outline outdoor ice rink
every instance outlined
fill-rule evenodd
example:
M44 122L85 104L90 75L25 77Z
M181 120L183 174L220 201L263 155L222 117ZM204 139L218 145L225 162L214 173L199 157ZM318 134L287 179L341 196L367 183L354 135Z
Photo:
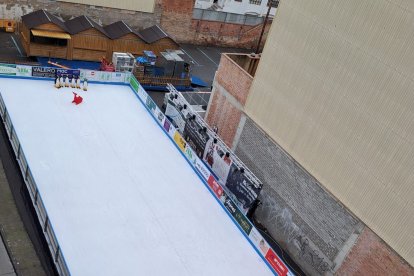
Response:
M85 99L78 107L71 103L73 97L71 88L55 89L51 81L0 78L0 90L48 214L71 275L273 275L271 271L210 193L184 158L154 120L128 86L95 84L90 84L87 92L77 91Z

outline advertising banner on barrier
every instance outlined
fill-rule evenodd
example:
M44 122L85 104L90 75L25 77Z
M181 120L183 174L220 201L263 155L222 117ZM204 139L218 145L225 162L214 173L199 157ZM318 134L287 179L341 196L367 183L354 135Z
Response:
M146 105L151 112L154 113L154 112L156 108L157 107L155 103L151 98L152 97L147 97L146 101Z
M137 80L133 77L131 77L129 81L130 81L130 84L134 90L134 91L138 92L139 88L139 84Z
M168 99L168 103L167 103L165 115L171 119L175 124L181 133L185 132L184 131L185 125L186 123L184 115L182 114L173 101L169 100Z
M68 77L70 79L75 78L79 78L80 76L80 70L68 69L56 69L56 76L62 76L64 78Z
M185 151L186 143L184 139L180 134L180 133L176 131L173 138L176 143L181 150L181 151L185 153Z
M154 112L153 112L157 119L161 125L162 126L164 126L165 115L163 113L158 107L155 107Z
M226 198L224 200L224 205L233 217L238 223L246 234L249 235L251 230L253 226L252 225L249 221L240 211L230 198L226 196ZM224 195L226 195L225 192Z
M194 165L195 167L201 174L205 180L208 180L211 174L209 170L199 158L196 158Z
M114 82L123 82L121 83L125 82L125 74L120 72L112 72L111 75L111 81Z
M23 65L16 65L17 72L17 76L30 77L32 76L32 68L31 66Z
M190 162L190 163L194 165L196 161L196 155L195 153L189 145L187 144L185 151L185 155Z
M32 67L32 76L35 77L51 78L55 78L56 70L56 68L46 67L34 66L36 67Z
M252 228L251 233L250 231L249 237L250 239L262 255L265 256L267 253L269 249L269 246L262 236L256 228Z
M148 97L149 97L147 93L145 91L141 85L140 84L137 92L137 93L140 99L141 99L145 104Z
M266 259L269 263L275 270L278 274L280 276L285 276L287 275L289 271L285 264L280 259L274 251L270 248L269 249L265 256Z
M206 163L212 170L218 178L219 182L224 185L226 183L232 162L230 156L225 153L218 145L214 139L207 140L207 142L204 154L203 159Z
M114 72L109 72L94 70L81 70L80 78L82 79L86 78L90 81L111 82L112 80L112 73Z
M223 195L223 189L219 183L216 180L213 175L210 175L210 176L207 181L207 182L209 186L213 191L217 197L217 198L221 199L221 198Z
M16 75L17 71L16 66L15 64L8 64L0 63L0 75Z
M199 158L203 158L207 142L210 138L208 134L204 131L203 130L202 126L196 122L196 120L190 118L186 121L184 129L183 135L185 139L195 151L197 155Z
M246 177L247 176L232 163L229 173L225 186L237 199L242 205L243 209L247 209L251 207L252 204L255 200L260 192L260 188L256 188L250 180Z

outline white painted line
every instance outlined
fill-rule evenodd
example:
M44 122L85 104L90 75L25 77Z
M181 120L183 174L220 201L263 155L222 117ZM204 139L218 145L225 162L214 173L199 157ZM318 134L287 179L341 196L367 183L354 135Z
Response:
M212 59L203 51L201 49L197 48L200 52L204 55L213 63L217 66L219 65Z
M20 55L22 58L23 56L23 55L20 48L19 47L14 38L12 34L11 37L11 38Z
M195 64L196 64L200 66L200 64L190 55L182 48L181 49Z

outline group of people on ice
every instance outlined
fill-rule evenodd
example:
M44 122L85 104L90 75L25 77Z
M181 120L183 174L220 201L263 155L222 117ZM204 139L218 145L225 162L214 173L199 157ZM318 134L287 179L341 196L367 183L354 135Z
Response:
M82 89L87 92L88 82L87 84L87 79L84 79L83 83L83 87L81 88L81 81L79 77L77 77L73 76L70 80L68 76L64 77L62 75L58 75L55 80L55 87L59 89L60 88L64 87L73 88ZM73 91L74 97L74 98L72 102L73 103L77 105L81 103L82 103L83 99L81 96L74 92Z
M87 91L88 83L87 84L87 79L84 79L82 88L81 85L81 81L79 77L74 77L70 79L69 78L68 76L64 77L61 75L62 76L57 76L55 80L55 87L57 88L68 87L73 88L82 89L85 91Z

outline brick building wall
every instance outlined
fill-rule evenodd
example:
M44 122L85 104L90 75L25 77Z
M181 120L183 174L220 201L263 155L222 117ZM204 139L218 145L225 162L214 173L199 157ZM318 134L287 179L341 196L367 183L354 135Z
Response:
M252 83L253 77L244 70L231 58L227 54L223 54L221 58L220 64L215 76L213 83L213 87L208 110L207 109L206 122L210 125L218 128L218 133L226 144L231 147L237 132L239 124L241 120L244 106L247 99L248 92Z

